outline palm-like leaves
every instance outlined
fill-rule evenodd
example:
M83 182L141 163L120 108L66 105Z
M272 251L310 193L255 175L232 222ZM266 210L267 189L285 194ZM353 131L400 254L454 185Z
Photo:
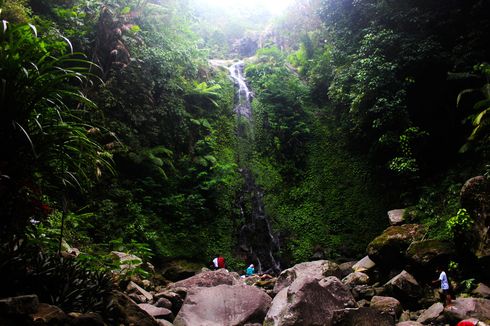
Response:
M0 114L8 131L17 135L17 137L7 136L16 146L10 148L19 153L19 147L22 143L18 136L24 137L30 147L30 155L39 167L45 169L41 173L51 179L50 183L55 186L66 185L79 185L83 181L89 181L100 172L101 166L110 167L110 160L108 155L99 144L90 139L88 131L91 127L82 121L88 109L96 108L95 104L82 93L80 89L91 84L91 78L96 77L88 71L95 65L86 59L82 53L65 52L60 46L53 46L38 37L36 28L30 24L13 27L4 22L0 40L1 91L0 96L1 109ZM22 154L28 154L25 149L20 148ZM58 182L53 182L53 175ZM15 153L7 153L12 157ZM71 48L71 44L65 39Z
M459 107L462 99L466 94L479 93L482 99L478 101L473 105L473 110L476 112L468 117L472 120L473 128L471 135L467 138L470 142L485 136L485 133L488 129L489 122L488 115L490 112L490 64L482 64L475 67L475 69L479 71L484 75L486 79L486 83L480 88L476 89L466 89L460 92L457 98L457 106ZM468 144L465 144L461 149L462 153L468 149Z
M205 102L208 101L215 107L219 107L218 103L215 101L220 95L218 91L222 89L220 85L209 85L205 82L197 83L199 82L195 81L191 87L188 87L187 94L188 99L193 99L196 103L195 105L199 107L203 104L199 103L203 101Z

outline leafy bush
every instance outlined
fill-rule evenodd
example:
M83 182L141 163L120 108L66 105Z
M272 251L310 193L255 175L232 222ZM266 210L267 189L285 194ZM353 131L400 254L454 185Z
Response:
M17 247L10 251L7 244L3 244L0 253L1 262L0 267L0 276L5 283L0 292L0 296L8 296L33 293L39 296L40 301L58 306L65 311L87 312L91 311L109 314L112 306L111 295L113 287L111 279L103 271L92 271L83 266L83 263L74 259L67 259L57 256L49 256L39 252L35 248Z
M462 208L458 210L457 214L449 219L446 223L446 225L449 231L453 233L459 233L459 234L470 231L472 226L474 222L469 214L466 209Z

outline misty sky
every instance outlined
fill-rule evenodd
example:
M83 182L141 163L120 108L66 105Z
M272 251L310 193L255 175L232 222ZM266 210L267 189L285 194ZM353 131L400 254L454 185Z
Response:
M278 14L282 12L293 0L199 0L204 3L208 3L213 5L217 5L227 7L235 5L242 7L256 7L267 8L270 12L274 14Z

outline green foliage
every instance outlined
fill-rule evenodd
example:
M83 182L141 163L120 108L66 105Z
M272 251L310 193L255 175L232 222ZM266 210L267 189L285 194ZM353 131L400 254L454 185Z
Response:
M379 191L374 184L368 168L362 160L351 156L343 150L341 140L342 136L336 133L327 121L318 122L312 125L314 139L308 146L304 177L296 185L285 188L280 179L276 178L270 179L270 184L265 183L267 213L276 221L276 226L285 236L283 254L294 262L308 261L319 247L328 258L353 257L364 252L366 246L384 227L384 210L385 200L379 195ZM268 171L267 175L275 175Z
M488 118L488 114L490 111L490 65L485 63L474 66L473 68L475 72L482 75L485 80L485 82L481 88L477 89L467 89L460 92L457 99L457 106L459 107L462 100L465 96L476 93L479 94L478 99L472 106L472 112L466 119L472 122L473 129L468 139L468 141L459 151L464 152L470 148L470 146L476 144L483 148L488 144L489 139L488 135L489 131L488 127L490 123Z
M463 289L463 292L468 293L468 294L476 287L475 280L474 278L469 278L471 279L467 279L463 280L460 282Z
M27 23L31 21L30 17L32 13L31 12L27 5L27 0L4 0L0 2L0 20L4 20L8 21L12 23Z
M283 175L293 179L300 168L305 153L302 149L308 141L310 132L308 124L309 116L307 105L307 89L295 75L291 73L284 65L285 61L284 55L276 48L263 48L257 52L257 61L246 66L246 75L250 80L253 88L257 95L253 103L255 124L254 133L256 148L259 153L267 156L272 154L283 170Z
M41 188L49 195L57 194L69 187L81 190L90 186L102 173L103 168L111 170L111 156L94 138L92 132L93 128L86 120L88 113L96 109L95 104L85 96L81 89L92 84L91 80L94 75L89 71L97 67L80 53L66 52L67 47L73 45L65 38L66 43L55 40L48 36L41 38L33 25L15 25L7 23L0 36L0 64L2 68L0 100L2 104L2 114L0 134L4 156L7 160L2 169L2 173L10 179L10 185L4 189L7 193L1 193L3 213L10 219L18 219L23 226L29 216L23 216L17 211L22 201L29 207L29 200L38 199L34 194L39 193ZM15 197L19 192L18 188L27 183L30 194L23 198Z
M448 265L448 271L453 272L457 271L459 268L459 263L458 263L454 261L450 261Z
M274 223L274 228L283 235L282 258L292 262L308 261L319 247L329 258L337 258L341 256L354 256L364 251L366 245L383 225L379 220L383 215L383 202L368 185L372 177L369 173L369 168L346 151L345 136L339 132L333 120L323 118L322 112L312 109L308 99L308 90L298 78L285 67L284 55L276 48L267 48L257 51L257 60L247 65L246 72L256 95L253 103L254 115L254 136L256 156L252 166L258 183L265 192L264 200L267 214Z
M457 214L449 219L446 223L446 225L448 229L451 233L462 233L469 232L471 229L474 222L470 215L469 214L466 209L463 208L458 210Z
M10 296L24 294L36 294L40 301L58 306L65 311L82 312L99 312L106 316L110 313L112 306L111 293L113 288L111 279L102 271L89 271L82 262L71 259L65 259L58 256L50 256L39 253L35 254L23 246L13 251L6 250L6 244L2 244L0 255L2 259L0 266L0 274L6 283L0 292L2 296Z
M408 208L406 215L409 222L424 224L428 230L427 235L427 239L453 240L453 235L447 226L449 221L453 216L455 211L459 211L460 205L459 200L460 190L464 181L456 182L454 180L466 180L458 173L450 173L441 180L437 180L432 184L428 184L421 190L417 204Z

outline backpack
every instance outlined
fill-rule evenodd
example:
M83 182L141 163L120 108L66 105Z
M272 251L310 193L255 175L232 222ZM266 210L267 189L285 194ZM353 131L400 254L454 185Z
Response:
M218 259L218 268L225 268L225 261L223 257L219 256Z

